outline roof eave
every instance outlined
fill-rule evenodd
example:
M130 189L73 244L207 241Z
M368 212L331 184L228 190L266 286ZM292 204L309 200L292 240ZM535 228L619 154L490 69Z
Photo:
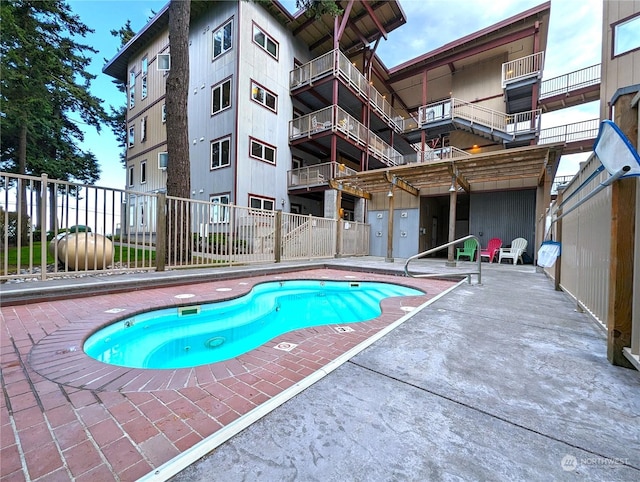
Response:
M164 25L168 25L168 13L169 3L167 3L135 36L131 38L109 62L103 67L102 72L118 80L126 81L128 60L135 52L140 42L148 36L152 30Z
M442 54L448 51L496 32L515 23L525 20L530 17L538 15L547 11L550 12L551 2L549 1L508 18L490 26L449 43L429 52L391 68L387 68L380 58L379 63L386 71L389 77L407 68L412 67L421 62L432 58Z

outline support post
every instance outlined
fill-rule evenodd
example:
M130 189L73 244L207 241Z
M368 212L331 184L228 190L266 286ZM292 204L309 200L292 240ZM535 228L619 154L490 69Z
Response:
M336 213L335 217L337 220L336 245L336 252L335 257L337 258L341 257L342 237L343 235L342 230L343 226L342 221L342 217L340 216L341 210L342 196L342 192L339 188L337 191L336 189L337 194L336 201Z
M167 222L166 215L166 193L159 193L157 198L156 215L156 271L164 271L167 255L166 222Z
M48 176L45 172L41 177L40 195L41 201L40 211L39 215L41 252L41 261L40 259L41 267L41 281L45 281L47 273L47 253L48 249L47 240L47 231L46 229L47 225L46 221L47 205L48 198L47 194L48 186ZM55 191L56 187L54 184L51 189L56 196ZM57 260L55 260L56 264Z
M387 232L388 230L387 243L387 255L385 261L388 262L394 262L393 255L393 226L394 204L394 199L395 195L393 183L390 187L391 196L388 196L389 205L388 208L388 225Z
M554 275L554 287L556 291L561 291L561 276L562 254L560 253L556 260L556 262L554 266L555 270ZM552 230L555 228L555 241L562 243L562 219L558 219L554 228L552 225ZM564 188L558 188L557 198L556 201L557 205L560 205L562 201ZM557 214L560 215L563 213L559 210Z
M612 184L611 241L609 280L609 301L607 323L607 357L611 364L633 368L632 364L624 355L623 348L630 346L632 325L634 261L636 188L636 178L622 178ZM637 150L638 124L637 115L630 105L633 94L619 96L616 102L614 121Z
M282 245L282 210L276 210L275 215L275 223L274 230L275 228L274 237L274 258L275 263L281 263Z
M454 177L453 184L454 190L450 191L449 225L448 238L448 243L455 240L456 211L457 199L457 189ZM456 262L454 258L455 248L456 246L452 245L448 247L448 257L447 261L446 266L451 267L456 267Z

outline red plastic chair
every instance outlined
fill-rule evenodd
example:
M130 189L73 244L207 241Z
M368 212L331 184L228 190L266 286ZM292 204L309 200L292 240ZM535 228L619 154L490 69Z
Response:
M499 238L493 238L489 240L488 245L486 249L481 249L480 254L481 258L488 258L489 262L492 263L496 255L499 251L502 246L502 240Z

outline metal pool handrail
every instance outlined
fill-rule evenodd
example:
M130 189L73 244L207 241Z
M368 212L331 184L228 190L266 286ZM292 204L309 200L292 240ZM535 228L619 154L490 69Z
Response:
M420 277L423 278L429 278L444 277L466 275L470 285L471 282L471 275L477 275L478 279L478 284L481 284L481 270L480 241L475 235L469 235L428 250L410 257L405 261L404 271L406 276L416 278ZM408 266L410 262L421 257L440 251L450 246L462 243L469 239L474 239L477 244L477 271L470 271L451 273L423 274L411 274L408 270Z

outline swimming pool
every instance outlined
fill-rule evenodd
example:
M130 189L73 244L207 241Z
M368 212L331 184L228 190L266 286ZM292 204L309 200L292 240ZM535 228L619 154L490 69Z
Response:
M208 304L162 309L144 313L114 323L93 333L84 344L84 352L97 360L114 365L133 368L170 369L192 367L227 360L258 347L279 335L293 330L327 324L351 323L369 320L381 315L380 303L382 299L393 296L419 296L425 293L416 289L389 283L291 280L263 283L255 286L248 294L238 298Z

